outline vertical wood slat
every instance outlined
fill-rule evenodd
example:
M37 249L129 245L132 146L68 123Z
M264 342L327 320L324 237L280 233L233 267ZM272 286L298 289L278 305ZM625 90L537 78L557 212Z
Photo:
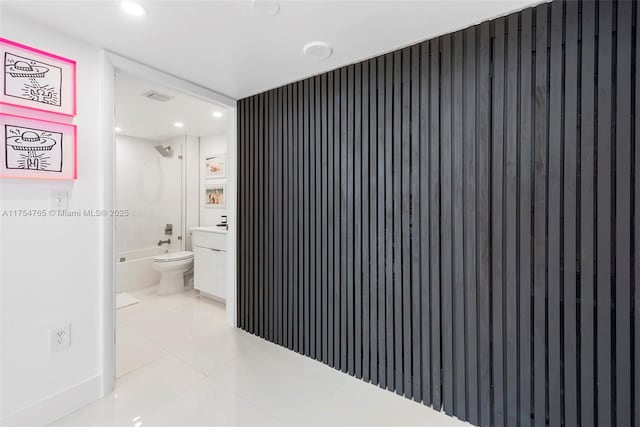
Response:
M347 181L348 166L347 147L348 143L347 138L347 128L350 128L347 113L348 89L347 68L340 69L340 78L341 82L340 91L340 167L340 217L343 221L340 231L341 244L340 257L340 343L339 347L340 355L340 368L343 372L347 372L348 367L347 362L347 352L348 348L347 339L347 306L348 268L347 260L348 254L348 248L347 243L349 226L348 207L348 192Z
M247 208L248 187L247 182L250 175L247 166L248 155L246 153L247 148L246 144L247 138L245 126L248 116L246 112L247 99L238 102L238 107L237 123L238 127L237 134L238 140L245 141L245 145L237 147L238 177L238 201L239 225L237 233L238 239L241 243L237 246L237 260L239 268L239 283L248 283L247 275L248 271L247 257L246 253L248 245L246 243L248 234L245 226L248 222L246 217L249 212ZM246 290L243 286L238 286L237 291L237 309L238 317L237 322L239 328L248 328L246 317Z
M276 248L274 278L278 292L274 296L275 321L277 325L275 332L275 342L280 345L286 346L286 340L284 328L286 324L286 318L284 314L286 307L286 283L287 279L285 254L287 245L286 240L286 233L284 225L284 221L287 216L285 200L287 196L285 185L286 178L284 175L284 152L286 141L288 137L286 113L286 86L280 89L279 118L278 123L280 127L280 135L275 144L274 149L274 167L278 174L275 179L274 204L274 211L278 213L274 215L274 235L278 234L282 237L279 242L275 242Z
M355 283L354 278L354 179L354 150L355 146L354 135L355 131L354 120L354 65L347 67L347 90L346 94L347 102L347 108L346 171L346 196L345 200L346 208L346 277L345 281L346 293L346 304L345 308L346 324L346 342L345 347L347 372L353 376L355 372L354 365L354 288Z
M463 172L464 188L464 246L465 296L466 330L465 341L467 397L468 410L466 419L473 424L478 424L478 348L477 296L476 281L477 277L476 262L476 168L476 84L476 26L464 31L464 124Z
M238 206L239 226L237 230L238 239L241 243L237 247L237 260L239 268L239 283L248 283L247 275L248 269L246 250L248 246L246 239L248 235L244 225L248 223L246 217L249 212L247 208L247 202L248 190L247 181L250 174L246 165L248 157L246 153L247 148L246 143L247 139L245 125L249 116L246 112L247 99L238 102L238 106L237 125L238 125L237 136L238 140L245 141L245 145L237 146L237 154L238 170L237 175L238 189ZM246 290L243 286L238 286L237 291L237 298L238 328L248 329L246 318Z
M300 222L299 217L300 213L299 182L299 168L300 163L299 148L299 144L293 143L292 151L293 187L293 213L294 217L293 230L293 254L294 258L293 265L293 291L292 300L294 301L293 314L293 350L300 353L300 309L302 305L300 303L301 290L300 269L301 258L300 255ZM293 86L292 101L294 105L292 124L294 141L299 141L300 132L299 125L300 110L299 101L299 84L294 82Z
M274 309L273 305L274 273L275 265L273 262L273 256L275 249L275 243L273 238L274 226L274 212L273 189L275 178L275 174L266 174L264 181L264 197L266 209L264 211L264 237L265 241L264 264L266 279L265 281L263 315L264 323L264 338L271 341L274 341ZM279 92L277 90L272 93L271 101L265 107L267 113L264 119L262 127L264 135L263 162L264 171L273 170L274 148L275 142L279 136L280 126L278 120L278 114ZM267 127L267 123L272 123L275 125Z
M245 276L247 269L242 267L247 265L244 251L247 246L244 240L246 233L244 226L247 222L245 216L247 212L244 197L246 197L247 192L244 187L247 177L245 164L246 158L245 150L246 146L237 146L237 172L238 176L237 180L238 194L239 194L237 206L238 212L238 223L243 226L238 228L237 235L238 239L241 243L237 246L236 258L239 266L238 271L240 284L248 282ZM244 294L244 287L238 287L236 293L237 315L237 324L239 328L247 328L244 316L246 304L243 300ZM246 137L244 131L244 126L246 115L243 108L246 104L246 100L240 100L237 105L238 114L237 117L237 136L238 140L246 141Z
M489 192L490 180L490 86L489 82L490 52L490 28L489 23L482 23L479 30L479 53L477 97L478 101L477 112L477 204L477 242L478 294L477 301L478 335L479 415L478 424L483 427L491 425L491 365L489 344L490 340L490 270L491 266L490 253L490 196Z
M253 216L253 234L258 237L261 230L259 227L259 221L261 216L260 212L256 212L255 207L260 203L259 194L260 189L259 184L259 167L260 161L259 150L260 146L257 135L259 115L258 104L259 98L251 99L251 107L252 113L258 118L252 123L251 132L253 151L253 159L254 180L252 188L254 199L252 200ZM261 268L259 254L261 239L259 236L256 243L253 246L252 257L254 262L258 267L253 273L253 278L252 283L257 284L251 288L251 320L252 328L258 330L258 317L257 308L259 304L259 288L261 284L257 283L261 273Z
M430 215L429 211L430 185L430 147L429 143L430 117L430 48L429 43L423 43L420 47L420 169L419 177L420 181L420 216L421 220L420 229L420 276L422 285L420 298L421 306L421 331L420 335L422 360L421 365L422 400L426 404L432 404L431 383L431 310L430 287Z
M323 302L322 279L323 271L323 257L322 244L324 240L322 233L322 176L325 169L321 169L322 165L322 123L322 112L321 93L321 76L315 76L315 132L314 155L315 175L314 190L315 202L314 206L315 218L315 228L314 237L315 251L316 259L320 261L315 263L315 327L315 359L322 360L322 331L323 312L326 306Z
M379 282L378 269L381 263L378 259L378 211L379 207L378 196L377 169L379 148L376 117L378 109L377 98L377 60L369 60L369 123L370 183L369 205L370 223L370 301L370 367L370 380L374 383L378 382L378 296Z
M562 108L563 46L563 5L560 1L551 4L550 12L551 20L550 30L549 85L548 162L547 193L548 206L547 211L548 224L547 235L547 296L547 332L548 360L547 364L548 378L548 397L549 425L561 425L561 328L552 325L561 325L561 250L561 190L562 146L563 142L562 137L563 113Z
M394 298L393 265L393 197L385 197L385 288L386 294L385 298L386 306L385 336L386 346L386 385L388 389L395 390L394 342L393 319L393 304ZM385 97L384 112L385 116L384 125L384 140L385 154L384 159L385 181L386 185L385 194L389 195L394 193L392 152L393 120L392 112L393 102L393 54L388 54L385 58L385 80L384 93Z
M281 258L278 268L279 276L275 278L279 284L279 298L278 303L279 311L279 327L278 331L280 340L280 345L287 347L287 337L288 326L287 322L288 310L288 300L289 296L288 287L288 254L289 250L288 239L288 223L289 215L287 210L289 193L288 188L287 163L286 159L287 151L287 143L289 139L289 126L288 109L289 105L288 94L288 86L283 86L282 91L281 121L282 123L282 137L279 143L277 153L278 160L279 186L278 201L282 215L278 218L278 228L281 238L279 250Z
M453 345L452 276L452 242L453 238L452 227L452 127L451 110L452 106L451 51L451 39L450 34L442 37L440 69L441 75L440 89L441 93L440 102L440 171L441 177L440 210L441 222L440 226L441 248L441 299L442 303L441 314L442 363L443 389L442 399L444 412L453 415Z
M249 209L248 234L255 236L254 230L255 220L254 222L255 209L253 209L253 191L255 184L256 175L253 161L254 157L253 131L254 115L252 109L254 98L249 98L246 102L247 106L246 111L247 116L246 125L247 134L245 144L248 145L248 160L250 175L250 183L248 184L247 193L248 200L247 205L247 209ZM254 275L255 269L248 268L248 284L252 284L246 286L247 296L247 330L254 331L252 307L253 303ZM247 261L251 265L255 265L253 254L256 244L247 247Z
M288 328L289 276L288 272L289 256L289 228L288 224L289 218L288 205L290 192L288 190L288 164L287 160L289 136L289 127L290 121L288 116L289 108L289 103L288 92L289 86L282 87L282 125L283 133L278 152L278 167L280 184L279 186L280 210L283 214L280 219L278 228L282 237L282 241L280 245L281 262L279 267L280 271L280 292L279 305L280 325L279 332L281 345L288 347Z
M596 378L598 403L597 408L597 422L599 426L613 425L612 396L612 370L611 349L612 345L611 328L611 281L612 229L611 194L612 142L611 138L612 80L612 44L613 6L611 2L600 2L598 6L597 87L597 99L596 172L596 277L597 281L596 294Z
M264 324L264 333L263 337L268 340L274 340L273 319L274 319L273 300L273 271L275 266L273 262L274 245L274 241L272 237L273 231L273 193L272 188L274 184L275 174L266 174L263 184L264 190L264 199L266 208L263 213L264 217L263 223L264 229L265 251L263 257L266 280L263 295L264 304L262 307L263 312L262 316ZM262 131L263 135L263 165L264 171L273 170L273 146L278 137L279 130L279 126L277 114L278 96L278 91L274 91L268 104L265 105L266 114L263 120ZM275 125L267 127L267 123L272 123Z
M494 23L493 68L491 108L492 114L491 153L491 183L490 187L491 209L491 294L492 298L491 323L493 366L504 366L504 349L503 330L505 323L503 316L504 260L503 240L504 236L504 215L503 211L504 197L503 185L504 163L504 150L505 142L504 138L505 102L504 96L505 88L505 25L504 18L499 18ZM504 373L502 369L493 369L493 397L493 424L497 426L505 426L504 411Z
M251 167L253 171L253 185L251 186L252 198L251 207L254 208L258 201L258 173L259 147L256 136L258 123L256 118L252 122L250 126L250 142L252 149ZM257 279L259 272L258 248L260 241L259 236L255 245L252 245L252 261L258 265L258 268L252 271L252 282L257 285L250 287L250 323L252 330L256 330L257 320L257 315L256 311L258 294L258 288ZM258 236L258 222L259 218L258 214L253 208L252 228L253 235ZM258 97L249 100L249 107L252 114L257 117L257 109Z
M273 288L271 296L273 300L272 306L274 311L273 318L273 341L282 345L282 282L282 263L277 261L282 259L282 238L275 236L282 236L282 207L281 203L282 193L281 182L282 182L281 159L281 146L284 135L283 106L284 106L284 89L282 86L278 91L277 116L278 133L272 147L272 160L273 168L276 174L273 181L272 192L272 204L273 208L272 219L273 224L271 233L274 249L272 257L273 269Z
M578 199L577 174L578 160L578 78L565 79L564 146L563 210L564 218L563 251L564 269L563 286L564 312L563 324L564 328L564 379L564 420L578 420L578 373L577 306L577 239L578 223L577 219ZM578 12L579 4L575 2L566 2L565 51L565 75L578 77Z
M636 33L635 46L635 59L636 67L635 90L635 107L634 111L635 119L633 135L635 157L634 160L634 179L633 183L635 192L633 194L635 198L633 223L635 224L634 247L634 265L635 269L633 278L634 280L634 322L633 326L635 334L634 337L635 348L633 350L633 361L637 361L640 356L640 261L639 257L640 251L640 227L636 224L640 225L640 147L637 141L640 135L640 83L637 78L638 64L640 64L640 32L638 27L640 24L640 8L636 3L635 24ZM634 389L633 414L636 426L640 424L640 369L635 365Z
M274 193L273 189L275 185L276 174L267 174L264 183L264 197L267 208L264 213L265 241L265 250L264 259L266 275L266 284L264 292L264 302L263 317L265 325L264 338L270 340L275 340L275 335L274 322L275 318L274 299L274 278L276 266L274 262L275 242L273 238L275 222L274 221ZM279 91L275 91L268 106L265 104L265 110L269 111L269 115L265 115L262 127L264 145L263 152L264 171L275 170L274 164L275 154L275 144L280 135L279 110L278 112L279 98ZM274 126L268 126L269 122L274 123Z
M300 349L301 354L309 355L309 291L310 287L309 266L309 183L309 121L310 111L309 81L300 82L299 93L299 138L300 143L299 150L299 173L300 179L298 192L299 198L299 213L300 217L299 232L300 274L299 272L300 288L299 296L301 300L299 317Z
M307 329L309 345L308 357L316 358L316 319L317 306L316 299L316 288L317 284L316 271L316 237L315 229L317 211L316 207L315 190L316 175L315 172L315 148L319 145L314 143L316 123L315 122L315 112L316 108L315 97L316 93L315 88L315 78L309 80L309 111L308 144L307 148L308 160L307 166L309 175L307 188L308 194L308 240L307 242L309 254L308 287L308 324Z
M293 147L295 139L294 114L295 109L294 104L294 85L290 84L287 88L288 111L287 109L288 127L287 154L286 159L287 164L286 168L287 180L288 204L287 208L288 212L287 232L288 234L288 289L287 314L287 348L294 350L294 329L295 317L294 313L296 302L294 289L297 284L294 274L295 269L293 264L298 260L295 251L295 246L294 223L295 219L294 208L295 199L294 184L295 175L293 174L294 166L294 152Z
M411 134L411 102L410 93L411 87L410 48L402 49L402 84L401 133L401 166L401 236L402 279L401 283L402 295L400 306L400 313L402 313L402 321L400 325L402 329L402 369L404 385L403 384L404 395L409 398L413 397L412 374L412 342L412 314L413 304L411 304L411 272L410 231L411 221L410 188Z
M258 218L259 243L257 256L260 268L260 275L265 278L258 288L257 302L256 306L256 319L258 323L260 336L265 338L265 316L264 314L266 305L264 295L265 287L268 282L266 260L265 262L266 246L267 242L265 240L266 210L261 210ZM265 157L264 148L265 144L264 127L264 112L265 108L264 104L265 98L270 101L274 95L272 93L258 97L258 126L256 130L256 142L258 146L258 176L262 177L265 170ZM258 202L260 206L265 206L265 180L259 179L259 193Z
M595 392L595 348L594 295L595 291L594 280L594 245L595 241L593 230L595 225L594 204L594 166L595 154L594 127L595 89L594 85L595 73L595 2L583 2L582 7L581 64L581 94L580 165L580 213L581 217L580 230L580 280L581 284L580 295L581 318L580 323L580 403L582 424L586 426L594 426L596 409Z
M302 153L303 159L301 165L303 169L302 179L303 191L302 189L303 211L302 221L303 223L303 237L302 241L303 251L303 282L302 280L304 300L302 326L303 324L303 347L305 355L310 356L311 352L310 333L310 294L311 290L310 263L310 215L309 184L310 180L309 155L309 142L310 92L309 90L310 80L303 81L303 103L302 110L303 118L301 123L303 127L303 138Z
M335 309L334 290L335 282L334 278L335 264L335 220L334 209L335 197L330 197L329 194L335 194L335 184L334 180L335 162L334 154L335 150L335 145L334 130L336 126L334 119L334 73L329 72L327 78L327 160L328 168L325 172L327 179L326 193L327 195L327 232L326 236L327 242L327 269L326 274L327 298L327 363L331 366L335 366L334 352L335 334Z
M283 87L277 89L277 97L275 107L277 130L274 141L272 142L270 152L272 169L275 173L270 190L272 211L270 215L271 221L270 239L272 242L272 253L270 261L273 265L271 269L272 283L272 287L270 295L272 311L272 336L273 342L281 344L281 331L280 327L282 323L281 311L282 291L282 272L281 274L282 263L277 261L282 260L282 239L275 236L281 236L281 198L282 194L281 185L282 174L280 168L280 146L284 134L283 119Z
M341 192L341 182L340 178L341 166L341 131L342 127L341 120L341 100L340 96L341 76L340 70L333 71L334 79L334 101L333 105L334 111L334 167L333 171L334 181L334 243L334 333L334 366L340 370L341 362L340 344L341 324L340 320L341 310L340 300L341 290L341 222L341 197L337 197Z
M632 372L631 329L631 241L630 231L628 226L631 222L631 180L632 154L631 150L632 126L631 104L632 82L631 76L632 68L632 40L627 35L632 33L632 25L633 11L631 2L617 2L617 52L612 53L617 55L616 66L616 85L614 95L616 100L615 145L615 215L616 229L611 231L615 234L615 355L615 388L615 420L617 426L632 425L632 378L628 373ZM635 369L640 369L636 364Z
M531 210L532 202L531 198L532 172L531 164L532 156L532 101L533 95L531 81L533 34L532 30L533 18L531 9L527 9L521 14L520 55L520 114L519 121L520 125L519 142L520 149L519 160L520 165L519 178L519 198L518 202L519 234L519 298L518 307L520 316L519 335L519 400L518 405L519 425L523 427L530 427L530 423L532 411L531 403L532 391L532 364L531 341L532 332L531 315L532 276L531 261Z
M627 95L639 89L634 75L638 55L637 4L629 2L568 2L556 1L239 101L238 131L238 325L242 328L396 392L479 425L637 425L638 369L631 369L638 353L637 236L638 194L637 99Z
M386 374L386 259L386 229L385 225L386 217L386 202L388 198L384 196L386 190L385 169L386 164L385 157L386 151L384 122L385 118L385 57L379 57L377 61L377 144L377 186L378 190L377 219L377 254L378 262L377 269L378 284L377 288L378 312L377 328L378 358L378 371L379 383L384 389L387 385Z
M465 331L465 286L464 277L465 273L464 244L464 186L464 179L463 175L465 155L463 147L463 80L464 76L463 61L463 39L464 35L461 31L454 34L453 45L453 109L452 130L453 134L452 153L452 164L453 174L452 185L453 205L452 209L453 233L452 267L453 271L452 291L453 301L453 386L454 392L453 413L458 415L461 419L466 419L466 398Z
M547 329L546 316L547 271L546 254L546 240L547 224L546 220L547 204L547 187L546 183L548 170L548 97L547 38L548 34L547 25L548 4L542 4L535 9L536 26L535 37L536 42L535 59L535 77L534 90L535 96L534 115L533 166L534 170L533 183L533 273L534 307L533 311L534 383L534 426L545 426L547 393L546 386L547 371L546 366L546 333Z
M416 45L411 48L411 86L410 90L411 96L410 120L411 126L411 142L410 146L411 172L410 180L411 190L410 200L411 226L409 235L410 239L411 275L410 279L412 308L411 317L411 343L409 349L411 359L412 396L415 401L422 401L422 387L421 366L422 354L421 331L421 312L426 309L421 301L421 277L420 238L421 234L420 187L420 159L421 151L420 142L420 46Z
M291 350L294 350L294 325L295 319L294 310L296 305L295 303L294 290L296 283L294 276L294 264L297 258L294 252L294 240L295 242L294 227L295 218L294 211L294 202L295 198L294 189L294 160L293 147L295 139L294 128L293 124L295 111L293 89L295 84L289 84L286 89L287 109L286 113L287 139L284 146L284 158L283 173L285 176L285 191L288 193L286 197L285 207L287 215L287 220L284 224L287 234L286 245L287 257L286 261L287 265L286 271L287 281L286 320L286 347Z
M297 249L296 277L297 283L296 289L297 301L297 315L296 322L297 332L298 352L304 355L304 251L304 224L301 217L304 212L303 208L304 202L303 195L304 191L303 172L304 151L302 142L304 133L303 120L303 110L304 94L302 81L297 83L294 92L297 96L297 117L294 123L294 132L297 128L297 139L299 143L295 145L297 161L295 167L295 173L299 177L296 181L296 211L298 219L296 226L296 232L297 236L295 244Z
M369 114L369 102L370 86L369 61L362 63L361 101L362 105L362 122L361 159L361 177L362 185L361 204L362 226L361 232L362 236L362 244L361 248L362 256L362 281L361 285L362 299L362 331L361 335L362 369L362 378L368 382L370 378L370 344L371 332L370 328L371 282L370 259L370 215L369 202L371 198L369 165L371 160L370 155Z
M274 165L274 170L277 175L274 179L273 194L273 206L274 204L272 240L274 241L274 252L273 259L274 267L273 271L274 289L273 293L274 321L274 341L282 346L283 340L283 300L284 293L283 287L284 283L283 268L283 241L282 237L276 239L276 236L283 236L283 229L282 224L283 218L282 214L283 210L282 201L283 197L282 148L283 142L286 134L285 109L285 86L279 89L279 101L277 107L278 117L279 133L273 147Z
M392 242L391 246L392 262L390 267L393 285L392 322L393 349L394 359L393 367L395 376L394 383L394 389L399 395L404 393L404 385L402 372L403 368L402 345L403 338L402 327L402 278L403 274L402 251L402 158L401 150L402 144L402 95L401 80L402 76L401 51L395 51L392 55L393 60L392 89L392 104L390 108L392 116L391 140L392 152L391 157L393 184L392 213Z
M322 156L320 173L322 176L321 193L320 197L322 202L321 215L322 228L320 234L320 239L322 247L322 266L321 270L322 278L322 361L329 364L329 295L330 297L328 272L330 271L328 257L331 252L328 249L328 243L329 227L328 222L331 221L328 204L329 194L329 159L328 134L331 129L328 125L329 117L328 119L329 109L327 103L327 75L323 74L320 78L320 91L321 99L320 104L322 108L322 119L321 123L322 129Z
M442 407L441 376L440 314L441 310L440 303L440 213L440 171L439 167L440 155L439 144L435 143L440 139L439 115L440 53L440 40L431 40L430 45L430 106L429 133L430 161L429 165L430 173L429 181L430 229L430 283L431 291L430 295L431 309L431 399L433 407L438 410Z
M504 360L506 367L504 374L505 394L505 424L517 426L519 421L518 410L518 334L518 297L517 280L518 266L517 260L518 246L518 170L518 144L519 140L518 129L519 94L518 81L519 50L518 39L518 15L512 15L507 18L506 38L506 83L505 106L504 188L504 304L505 310L503 314L505 321Z
M362 378L362 307L363 303L362 292L362 272L363 268L362 257L362 230L363 226L362 215L362 165L361 161L362 155L362 99L361 95L362 87L362 64L355 64L354 99L355 103L354 107L355 121L354 133L353 196L354 207L353 212L354 234L353 238L354 246L354 256L353 303L352 308L354 319L353 353L355 377Z
M265 138L265 169L274 171L265 182L265 197L267 201L265 232L267 245L266 266L268 273L268 284L265 298L268 302L265 312L267 328L266 339L278 343L277 326L277 302L275 277L278 277L278 266L275 262L276 258L275 253L278 249L278 245L273 237L277 232L276 212L280 212L277 206L277 189L279 175L277 171L277 145L282 136L281 107L281 87L274 92L272 103L267 107L271 115L266 117L264 124L264 130L269 136ZM273 122L273 126L268 125Z

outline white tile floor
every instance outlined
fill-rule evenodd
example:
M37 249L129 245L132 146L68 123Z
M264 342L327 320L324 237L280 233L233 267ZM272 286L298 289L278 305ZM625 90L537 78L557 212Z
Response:
M195 290L172 296L156 296L154 287L133 293L142 302L117 311L117 377L115 391L108 396L56 422L56 426L235 426L392 426L460 426L469 425L375 386L354 378L313 360L226 325L223 304L197 296Z

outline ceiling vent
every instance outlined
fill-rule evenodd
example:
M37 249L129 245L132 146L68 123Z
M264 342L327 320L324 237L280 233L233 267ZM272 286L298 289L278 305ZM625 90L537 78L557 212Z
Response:
M168 95L157 92L153 90L150 90L146 92L141 95L149 99L160 102L166 102L174 98Z

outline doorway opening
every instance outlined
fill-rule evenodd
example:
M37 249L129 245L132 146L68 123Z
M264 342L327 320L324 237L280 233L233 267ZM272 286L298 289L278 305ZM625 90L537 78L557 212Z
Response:
M112 310L114 345L110 352L105 348L105 374L111 373L115 381L160 358L184 348L190 341L201 339L216 329L235 327L235 101L220 99L215 93L121 58L112 57L114 75L113 170L113 287ZM203 229L220 237L214 263L203 250L197 236ZM113 384L103 386L106 394Z

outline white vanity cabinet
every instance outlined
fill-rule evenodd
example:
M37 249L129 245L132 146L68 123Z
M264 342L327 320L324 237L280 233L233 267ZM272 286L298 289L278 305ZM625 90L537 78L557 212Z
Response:
M215 227L195 227L191 229L193 250L194 254L194 288L217 298L226 299L227 241L227 235L225 230L221 230Z

